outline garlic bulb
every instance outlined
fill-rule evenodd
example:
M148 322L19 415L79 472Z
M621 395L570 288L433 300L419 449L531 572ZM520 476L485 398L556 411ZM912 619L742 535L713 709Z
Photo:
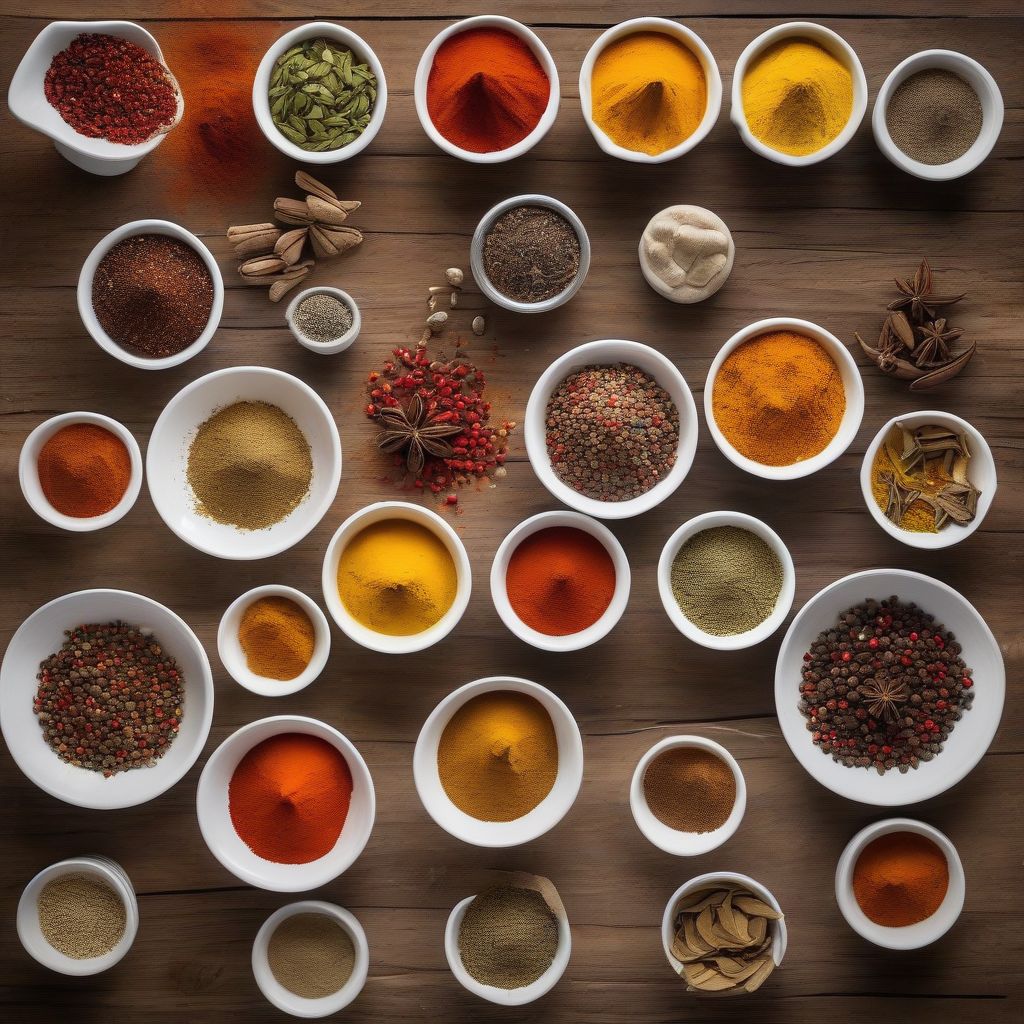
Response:
M665 209L651 218L644 231L639 248L641 268L647 281L656 291L675 302L694 303L702 301L718 291L728 278L734 262L735 248L729 229L717 215L699 206L676 205Z

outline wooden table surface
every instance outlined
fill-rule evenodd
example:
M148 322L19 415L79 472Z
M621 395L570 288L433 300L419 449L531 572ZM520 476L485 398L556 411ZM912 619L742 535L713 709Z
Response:
M213 729L201 762L171 791L147 805L108 813L77 809L48 797L23 778L5 750L0 758L0 1016L9 1021L283 1021L259 994L250 971L250 946L261 921L290 898L244 887L215 861L199 836L193 801L204 756L240 725L281 711L313 715L336 725L359 746L375 778L379 814L369 846L349 872L316 894L354 910L369 934L370 980L345 1020L626 1021L1019 1020L1022 1009L1024 712L1015 688L1024 662L1020 591L1022 561L1021 162L1024 152L1019 20L1008 2L800 0L637 5L604 0L504 5L503 12L534 24L561 70L562 104L554 129L529 157L483 169L442 156L423 135L411 101L415 62L436 31L473 8L441 14L411 0L349 5L345 20L375 48L387 71L390 99L384 128L366 153L324 175L341 194L364 202L354 219L367 241L352 257L318 270L315 281L346 287L362 305L363 333L348 354L324 359L298 348L262 290L240 288L223 232L227 224L265 220L275 195L291 195L294 166L254 131L248 101L251 73L274 37L324 10L307 0L49 2L40 18L5 0L0 45L4 81L48 18L121 17L142 21L157 37L186 90L186 119L162 148L124 178L92 178L62 160L43 137L4 117L0 214L3 227L2 504L0 624L5 641L35 607L72 589L109 586L139 591L171 606L198 632L213 662L217 695ZM633 594L620 626L594 649L558 657L515 640L498 620L487 591L490 562L502 537L523 518L556 505L531 472L517 433L506 480L463 496L453 520L471 553L476 589L464 619L448 639L422 655L392 658L359 649L337 632L324 676L299 695L275 701L246 693L226 675L214 651L219 615L243 589L277 581L317 595L324 547L341 520L370 501L407 496L386 479L361 410L363 381L395 344L414 342L425 314L425 292L450 264L466 267L475 222L499 198L533 190L566 200L586 222L595 253L587 284L567 308L537 318L490 312L487 336L469 347L489 373L498 411L520 421L533 381L552 359L585 340L626 336L656 346L678 364L698 399L714 352L736 329L765 316L791 314L817 321L847 342L877 330L892 281L929 255L945 289L969 293L953 316L980 351L964 374L940 393L919 397L865 365L866 410L861 432L845 456L814 477L774 486L736 470L715 450L702 419L698 456L683 487L655 511L612 527L633 561ZM1006 659L1010 698L990 752L960 786L907 812L939 826L956 842L967 873L967 902L957 927L931 949L898 956L867 945L844 924L833 898L834 863L853 832L886 813L833 796L800 769L781 737L773 708L773 670L781 633L750 651L717 654L692 645L671 627L658 601L654 570L663 542L685 518L726 507L761 516L781 533L797 562L796 608L838 576L886 565L933 573L960 589L992 625ZM637 13L681 15L717 55L727 93L736 56L755 35L782 19L807 15L841 32L862 57L872 98L892 66L923 47L955 47L981 60L999 80L1008 109L1002 137L985 167L958 183L927 185L897 171L874 147L868 117L845 152L807 171L786 170L748 152L724 112L710 137L685 159L650 168L604 158L584 126L578 103L577 69L600 30ZM300 545L266 562L226 563L193 551L163 527L146 493L120 525L95 534L67 535L38 521L18 494L16 461L24 436L49 415L84 408L123 420L144 446L161 407L188 381L220 367L251 363L287 369L319 389L337 418L345 451L345 472L335 506ZM461 683L494 673L525 676L550 687L569 703L583 732L587 771L570 815L548 835L517 850L482 851L453 840L429 819L414 793L411 756L418 729L438 700ZM111 228L138 217L169 217L201 235L221 261L227 286L223 325L205 353L177 369L146 374L117 363L90 341L76 313L75 284L84 255ZM935 405L968 417L987 437L998 461L1000 492L981 530L946 552L917 552L886 536L865 511L857 477L866 443L889 416ZM475 890L483 868L525 869L550 876L564 897L574 934L573 958L561 984L538 1004L519 1012L487 1006L462 990L446 968L441 939L450 907ZM788 914L790 943L784 966L755 998L711 1003L689 996L663 959L658 928L665 901L687 877L716 868L746 871L771 888ZM24 954L14 931L15 906L24 883L47 863L86 851L111 855L126 868L139 894L141 931L125 962L102 977L75 981L49 973ZM750 792L745 822L728 845L692 861L665 856L640 836L628 811L628 784L638 757L659 738L684 731L720 740L741 760ZM636 264L637 237L654 211L679 201L711 207L732 227L738 253L731 281L713 300L689 309L660 299L643 281ZM228 118L244 131L234 150L222 142Z

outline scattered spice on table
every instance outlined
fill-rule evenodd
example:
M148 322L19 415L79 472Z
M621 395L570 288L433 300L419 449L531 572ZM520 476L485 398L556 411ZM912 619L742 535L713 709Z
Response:
M588 366L569 375L554 389L546 408L546 443L553 470L563 483L592 499L611 502L626 501L645 493L666 477L676 461L679 442L679 413L670 395L647 372L625 363L605 366Z
M715 422L727 441L744 457L763 465L788 466L812 458L824 450L839 430L846 408L846 395L839 368L824 347L811 337L792 331L769 331L743 342L726 357L713 381L712 408Z
M558 770L558 746L553 723L546 709L532 696L512 691L492 691L471 698L454 713L442 732L438 747L438 770L441 783L451 802L466 814L483 821L511 821L522 817L539 805L552 790Z
M707 105L707 82L701 61L683 42L663 32L640 31L632 33L612 42L601 51L593 66L591 88L593 120L614 143L626 149L656 156L681 144L695 132L703 119Z
M453 145L470 152L487 153L508 149L528 136L536 127L547 107L551 86L548 76L529 45L513 33L501 28L475 28L459 32L447 38L435 53L427 81L426 102L429 116L436 130Z
M74 423L58 429L41 447L37 460L37 470L40 486L48 502L59 513L76 518L92 518L109 512L121 502L131 480L131 458L125 443L107 428L91 423Z
M665 749L648 764L643 779L644 796L649 809L658 820L670 828L687 833L704 833L717 830L728 820L736 800L736 781L731 768L721 757L700 747L681 746Z
M329 853L337 843L348 814L353 786L351 772L343 755L331 744L317 736L297 733L282 733L265 740L253 747L240 761L229 782L228 799L230 817L237 835L258 857L279 864L305 864L319 859Z
M525 303L543 302L564 292L576 279L580 270L581 248L579 237L571 223L558 212L547 207L525 205L510 209L501 214L486 232L483 243L482 262L488 281L502 294L515 301Z
M885 109L885 123L890 136L898 148L913 160L929 165L939 165L952 162L967 153L977 140L982 130L983 114L980 100L974 89L963 77L948 69L935 67L919 71L906 78L894 91Z
M238 637L249 670L261 677L283 681L295 679L305 671L313 656L315 645L315 630L308 614L297 602L286 597L272 595L259 598L245 608L239 624Z
M308 495L313 473L312 452L308 441L293 419L276 405L261 401L242 401L219 409L199 427L188 452L187 479L194 493L197 511L219 523L245 530L265 529L286 518Z
M821 632L804 657L799 707L815 745L843 766L873 768L881 775L897 767L902 774L938 756L955 725L970 708L974 698L972 671L964 662L956 638L923 609L894 596L884 600L869 599L840 615L834 626Z
M354 325L353 311L346 302L331 294L322 292L316 292L303 299L296 308L293 316L294 324L305 338L318 343L329 343L337 341L346 335Z
M179 731L185 700L184 682L177 663L152 633L122 622L81 625L67 631L61 648L41 662L33 708L48 744L60 759L71 765L102 773L106 778L126 770L151 766L166 753Z
M135 354L150 358L161 358L177 354L192 345L207 328L214 299L213 279L203 259L193 246L167 235L142 234L128 237L115 244L101 259L95 271L92 284L93 309L101 327L115 343Z
M103 956L115 948L124 936L127 920L126 909L122 898L105 879L89 873L79 872L60 875L52 879L42 887L37 900L38 922L43 936L54 949L72 959L85 960Z
M537 531L520 542L510 556L505 578L507 596L513 611L527 626L545 635L564 636L579 633L596 623L608 609L615 591L616 573L613 560L602 542L590 533L574 527L554 526Z
M853 892L859 907L872 922L885 927L907 927L932 917L942 903L948 890L949 874L947 858L939 846L927 836L909 831L896 831L879 836L864 847L855 862L852 880Z
M349 933L331 916L317 911L290 915L273 930L267 945L267 961L275 980L290 992L304 999L321 999L340 991L348 981L354 970L356 951Z

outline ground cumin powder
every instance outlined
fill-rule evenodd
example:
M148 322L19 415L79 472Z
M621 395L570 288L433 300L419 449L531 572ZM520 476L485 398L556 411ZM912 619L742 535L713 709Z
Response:
M267 949L267 958L273 977L287 990L303 998L316 999L332 995L344 986L354 972L355 948L349 935L334 919L323 913L301 913L287 918L272 932Z
M722 826L731 814L736 798L735 778L729 765L712 752L696 747L676 747L664 751L653 759L646 769L643 781L644 795L649 808L659 821L677 831L699 833L714 831Z
M111 951L121 940L125 932L127 917L123 900L109 884L100 878L86 873L73 873L54 878L42 888L37 903L40 928L45 939L52 947L69 958L81 960L99 957Z
M305 671L313 656L315 644L315 628L305 610L293 600L280 596L267 596L254 601L243 612L239 626L238 636L249 670L261 677L282 681L295 679Z

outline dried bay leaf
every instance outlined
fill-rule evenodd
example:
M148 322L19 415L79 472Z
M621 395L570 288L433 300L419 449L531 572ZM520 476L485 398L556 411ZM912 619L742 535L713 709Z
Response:
M782 916L769 905L756 897L744 894L738 894L733 901L734 905L746 914L755 915L772 920L778 920Z

